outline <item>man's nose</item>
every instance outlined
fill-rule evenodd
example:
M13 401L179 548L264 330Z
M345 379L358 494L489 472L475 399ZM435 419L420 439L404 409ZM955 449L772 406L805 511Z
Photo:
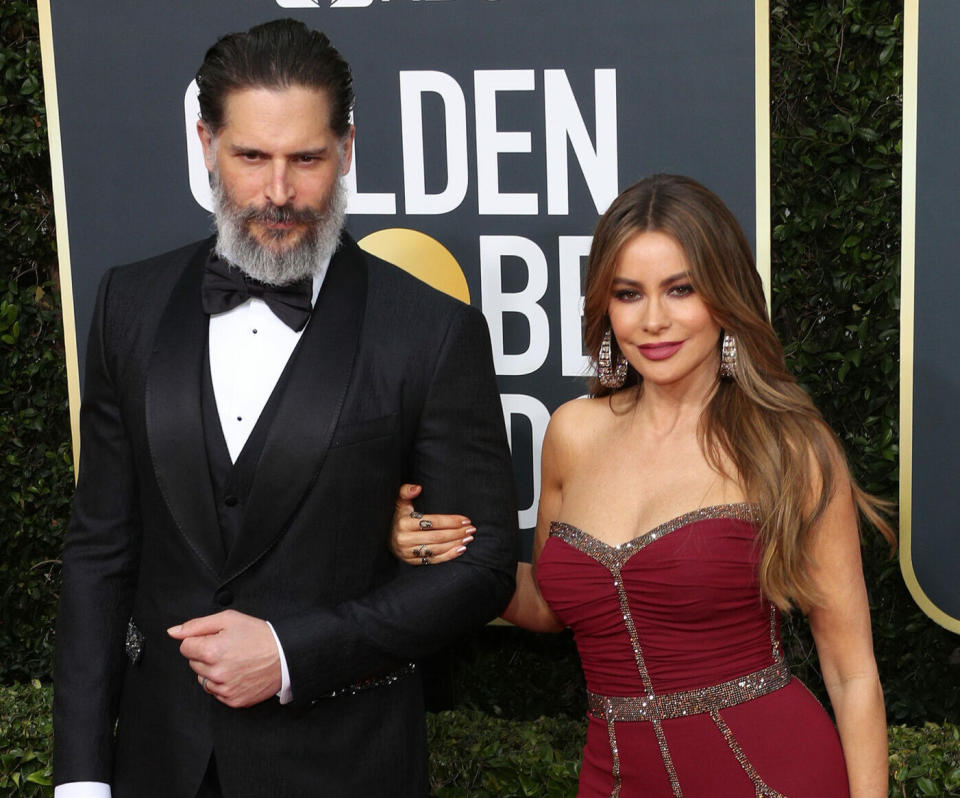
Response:
M278 207L285 205L295 197L295 190L287 170L287 165L285 161L274 161L271 165L270 173L265 192L266 198L274 205Z

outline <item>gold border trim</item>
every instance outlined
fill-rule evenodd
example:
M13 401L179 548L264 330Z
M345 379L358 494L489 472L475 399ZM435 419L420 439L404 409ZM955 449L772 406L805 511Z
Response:
M80 439L79 432L80 384L74 302L70 257L60 125L50 0L38 0L38 19L50 158L61 294L62 312L74 469L75 479L78 469Z
M755 108L756 240L756 265L763 283L767 307L771 308L771 175L770 161L771 139L770 112L770 50L769 33L770 23L769 0L755 0Z
M901 246L900 381L900 465L899 469L900 567L906 585L914 600L924 613L937 623L955 633L960 633L960 620L938 608L919 584L912 562L912 498L914 354L916 205L918 102L919 0L905 0L904 7L902 189Z

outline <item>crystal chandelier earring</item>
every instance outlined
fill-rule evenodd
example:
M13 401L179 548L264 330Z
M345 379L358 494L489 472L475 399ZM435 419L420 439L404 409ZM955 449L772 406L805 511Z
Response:
M622 354L617 351L615 364L613 358L613 349L612 332L609 328L604 335L598 355L598 366L597 375L601 385L608 388L621 388L626 380L628 363Z
M732 335L725 333L723 339L721 350L721 359L719 371L719 376L722 378L735 379L737 372L737 347L736 340Z

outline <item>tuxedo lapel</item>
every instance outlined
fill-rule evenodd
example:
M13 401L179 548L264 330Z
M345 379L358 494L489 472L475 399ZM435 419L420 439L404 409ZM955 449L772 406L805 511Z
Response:
M224 554L207 462L201 407L201 382L205 361L208 320L202 309L200 284L209 246L201 246L179 278L161 318L147 374L145 404L147 433L152 463L160 490L180 532L199 559L213 572L218 572L223 562Z
M332 440L349 383L362 326L366 302L367 274L362 254L356 244L344 234L342 244L332 259L310 321L281 381L285 383L252 483L241 533L230 552L222 573L224 581L234 578L259 559L285 531L306 494L317 478Z

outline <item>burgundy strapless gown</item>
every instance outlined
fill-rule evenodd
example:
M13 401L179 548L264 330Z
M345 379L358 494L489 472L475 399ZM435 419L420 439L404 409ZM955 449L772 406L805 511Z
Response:
M613 548L569 524L555 522L537 565L537 578L542 594L560 620L573 629L589 692L588 728L578 796L631 798L841 798L848 796L847 777L838 735L823 707L798 680L792 679L782 657L776 611L761 595L757 577L758 552L754 505L738 504L702 508L674 519L629 542Z

